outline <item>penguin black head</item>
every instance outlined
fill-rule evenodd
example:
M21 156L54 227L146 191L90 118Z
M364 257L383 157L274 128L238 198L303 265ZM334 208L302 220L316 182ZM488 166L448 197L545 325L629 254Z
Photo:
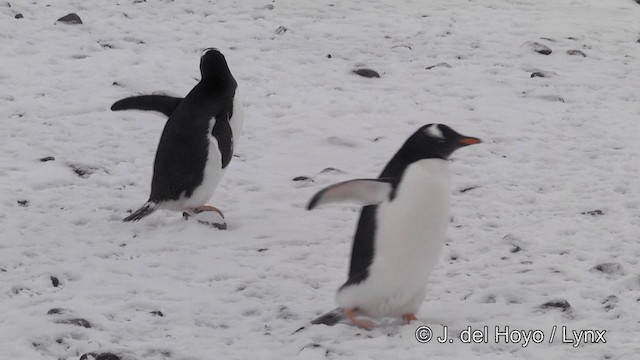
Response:
M200 66L201 74L203 79L212 80L217 80L222 81L232 77L225 58L223 54L217 48L208 48L203 50L203 53L201 57Z
M447 159L455 150L469 145L481 143L480 139L473 137L469 137L462 135L445 125L441 124L428 124L417 130L405 143L403 147L410 155L414 159L436 158Z

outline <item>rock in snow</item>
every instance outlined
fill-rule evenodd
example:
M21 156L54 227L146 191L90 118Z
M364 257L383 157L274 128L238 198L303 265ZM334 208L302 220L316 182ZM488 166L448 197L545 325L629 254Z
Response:
M523 46L526 46L532 50L543 55L550 55L553 51L548 47L547 46L537 42L533 41L528 41L523 44Z
M379 73L374 70L365 68L362 68L358 69L352 70L354 71L352 72L363 77L370 78L380 78L380 77Z
M81 19L78 15L74 13L70 13L70 14L64 16L58 19L57 22L74 25L77 24L83 24L82 20Z

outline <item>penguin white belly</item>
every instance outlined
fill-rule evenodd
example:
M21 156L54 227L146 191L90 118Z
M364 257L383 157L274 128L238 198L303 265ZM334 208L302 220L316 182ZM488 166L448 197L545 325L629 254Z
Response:
M208 138L209 142L208 149L208 154L204 169L204 174L202 182L199 186L196 187L190 197L186 198L184 195L180 198L183 202L184 209L189 209L199 207L205 205L212 197L226 169L222 169L222 159L217 140L213 136L209 135Z
M449 206L451 189L449 166L447 161L439 159L425 159L414 163L407 168L398 187L393 201L381 203L378 207L376 216L377 228L374 240L374 256L369 269L369 276L362 282L342 288L335 297L340 308L358 308L361 313L373 317L396 316L417 312L424 299L429 274L434 269L445 241L449 218Z

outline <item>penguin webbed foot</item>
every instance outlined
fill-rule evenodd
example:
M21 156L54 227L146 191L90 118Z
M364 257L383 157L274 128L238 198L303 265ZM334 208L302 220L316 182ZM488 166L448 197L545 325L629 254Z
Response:
M184 212L183 213L183 218L186 220L193 216L198 222L204 225L211 226L217 229L222 230L227 230L227 225L222 211L217 208L212 206L205 205L197 208L190 209ZM218 214L214 216L212 213Z
M344 310L344 316L351 321L354 325L365 330L369 330L373 329L375 325L372 321L364 320L363 320L356 318L356 309L353 308Z
M402 318L407 324L411 322L412 321L418 320L415 314L413 313L402 314Z

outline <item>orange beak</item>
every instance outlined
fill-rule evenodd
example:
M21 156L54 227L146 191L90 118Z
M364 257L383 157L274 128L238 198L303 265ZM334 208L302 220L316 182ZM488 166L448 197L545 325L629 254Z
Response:
M477 144L482 142L480 139L471 137L467 137L459 140L460 142L466 145L470 145Z

